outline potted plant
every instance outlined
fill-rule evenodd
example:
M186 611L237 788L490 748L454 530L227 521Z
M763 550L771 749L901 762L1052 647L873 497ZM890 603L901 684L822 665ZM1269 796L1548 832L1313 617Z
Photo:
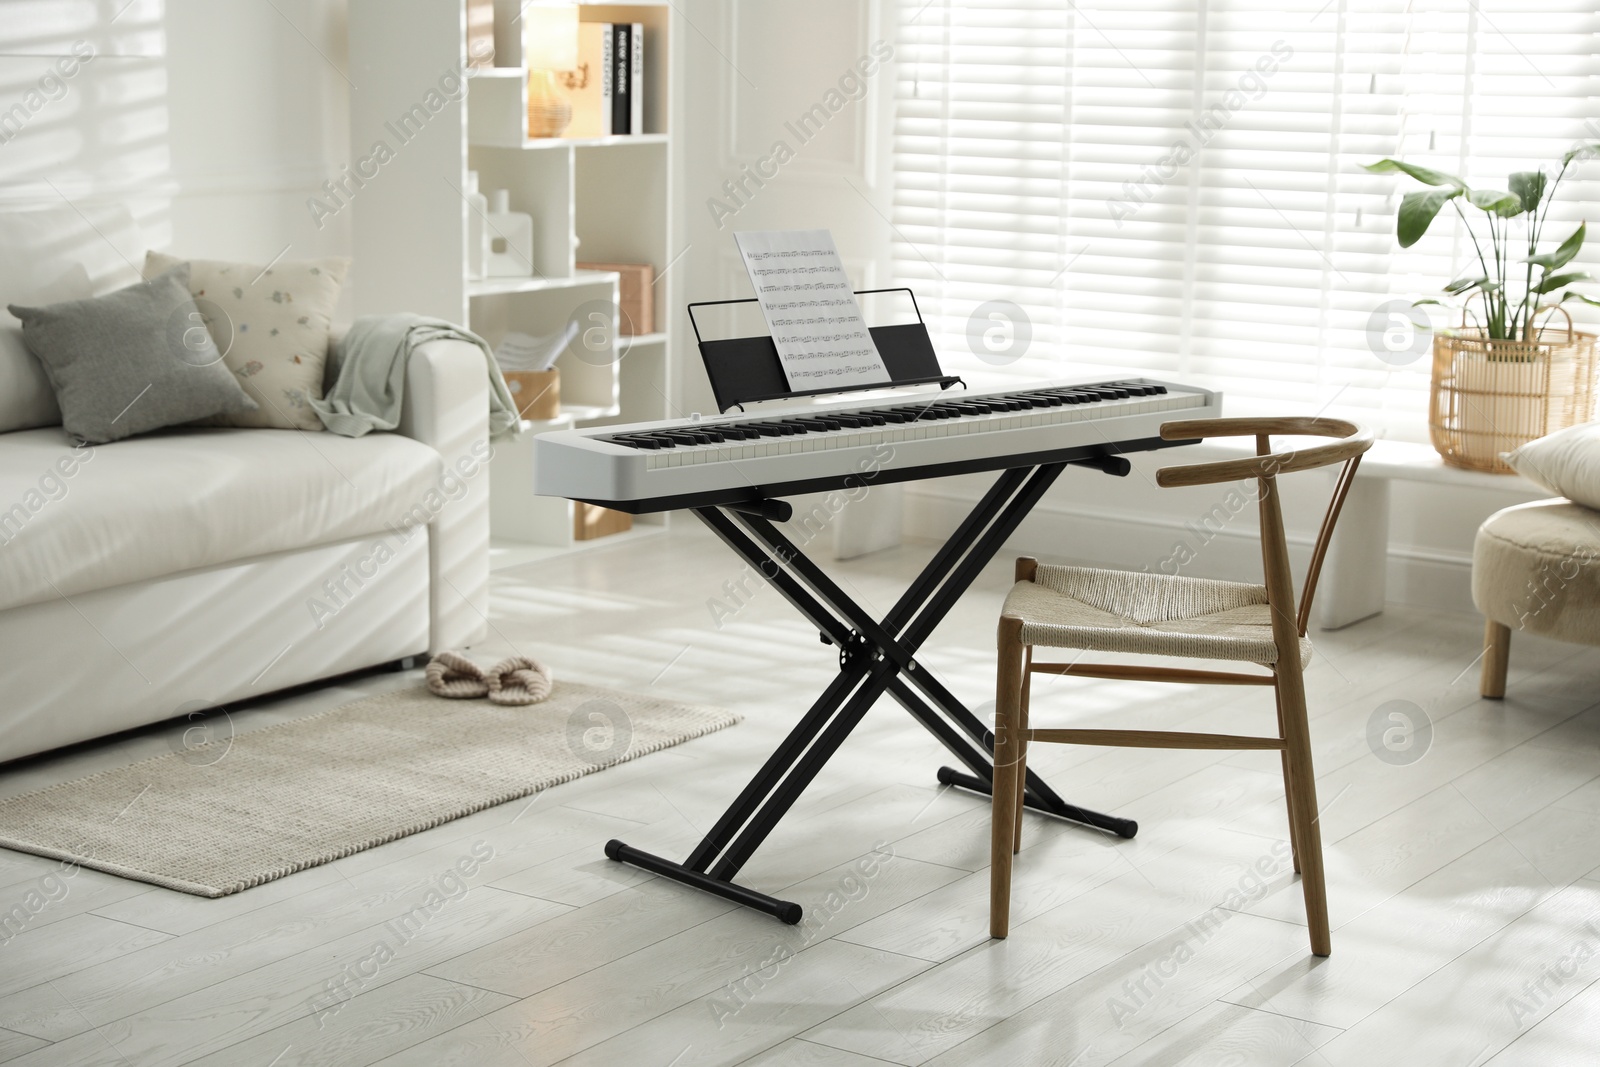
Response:
M1584 222L1549 252L1539 252L1556 192L1572 163L1600 152L1600 142L1590 142L1566 152L1553 182L1543 169L1511 174L1508 191L1473 189L1457 176L1388 158L1365 166L1374 173L1403 172L1429 188L1405 194L1397 216L1397 237L1402 248L1417 243L1447 203L1452 205L1473 243L1477 268L1443 287L1451 302L1425 298L1414 303L1452 306L1460 312L1460 326L1436 331L1429 425L1433 444L1448 464L1476 469L1508 471L1499 454L1525 442L1592 417L1595 337L1575 331L1562 304L1574 299L1600 307L1600 302L1568 287L1591 278L1586 272L1564 269L1581 251L1587 234ZM1476 228L1461 204L1478 209L1482 222ZM1563 329L1550 326L1553 312L1566 318Z

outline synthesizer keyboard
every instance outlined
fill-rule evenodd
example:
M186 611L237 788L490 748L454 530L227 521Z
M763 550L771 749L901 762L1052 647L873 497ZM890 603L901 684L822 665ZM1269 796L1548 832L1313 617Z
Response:
M1158 429L1166 421L1220 416L1221 393L1143 378L1084 384L1055 384L978 394L919 394L758 414L741 414L550 432L534 440L534 493L574 499L636 513L728 504L862 484L902 481L1065 460L1070 461L1162 447Z

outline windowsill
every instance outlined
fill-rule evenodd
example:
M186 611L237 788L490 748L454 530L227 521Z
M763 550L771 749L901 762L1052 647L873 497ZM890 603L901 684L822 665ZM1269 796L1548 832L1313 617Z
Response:
M1376 477L1394 480L1460 486L1506 492L1529 497L1547 497L1553 495L1516 473L1501 474L1457 468L1447 465L1431 445L1395 440L1377 440L1365 455L1358 470L1358 477ZM1196 452L1215 453L1217 458L1241 458L1256 454L1253 443L1244 438L1211 439L1193 447ZM1306 438L1309 445L1320 443L1320 439ZM1229 417L1238 417L1237 412L1229 412ZM1289 442L1290 438L1279 438L1279 442Z

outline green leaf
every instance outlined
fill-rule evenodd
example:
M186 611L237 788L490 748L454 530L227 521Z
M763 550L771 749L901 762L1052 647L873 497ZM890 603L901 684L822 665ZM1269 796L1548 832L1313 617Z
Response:
M1559 246L1555 251L1526 258L1525 262L1550 270L1554 270L1566 264L1574 258L1583 245L1586 234L1586 224L1581 222L1576 231Z
M1593 306L1600 307L1600 301L1580 293L1573 291L1569 291L1563 295L1557 303L1563 303L1570 299L1576 299Z
M1407 193L1402 199L1398 214L1397 234L1401 247L1409 247L1417 242L1426 232L1431 223L1446 202L1458 196L1464 191L1463 187L1438 188L1424 192Z
M1574 160L1581 157L1590 158L1600 154L1600 142L1590 140L1575 147L1563 155L1562 160L1564 165L1569 164Z
M1536 293L1543 294L1578 281L1592 280L1591 275L1583 271L1575 271L1545 276L1535 288Z
M1426 305L1447 306L1440 300L1432 298L1420 298L1412 302L1412 306L1415 307Z
M1534 211L1543 198L1547 183L1543 170L1529 172L1519 172L1511 174L1508 182L1510 190L1521 202L1523 210L1527 212Z
M1483 211L1493 213L1500 217L1511 217L1523 212L1523 205L1520 197L1504 192L1489 190L1469 190L1468 195L1469 202Z
M1489 279L1484 277L1476 278L1461 278L1453 281L1443 288L1444 292L1454 295L1458 295L1462 293L1489 283Z
M1466 190L1466 185L1460 178L1441 172L1392 159L1386 158L1371 164L1364 165L1364 169L1374 173L1386 173L1399 172L1404 173L1430 186L1450 186L1460 190Z

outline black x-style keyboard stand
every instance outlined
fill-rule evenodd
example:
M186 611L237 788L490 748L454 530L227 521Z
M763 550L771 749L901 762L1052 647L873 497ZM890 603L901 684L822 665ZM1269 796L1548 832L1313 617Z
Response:
M1125 474L1127 461L1086 448L1082 458L1055 458L1006 469L883 619L876 622L766 517L761 507L735 505L695 507L696 515L773 586L841 652L839 673L682 864L611 839L606 855L796 924L802 917L802 907L735 883L734 877L881 695L888 693L947 748L971 773L941 767L939 782L988 794L991 790L993 733L914 657L920 647L1065 468L1074 463ZM1137 823L1077 807L1061 799L1032 769L1026 772L1025 804L1034 810L1131 838L1137 832Z

